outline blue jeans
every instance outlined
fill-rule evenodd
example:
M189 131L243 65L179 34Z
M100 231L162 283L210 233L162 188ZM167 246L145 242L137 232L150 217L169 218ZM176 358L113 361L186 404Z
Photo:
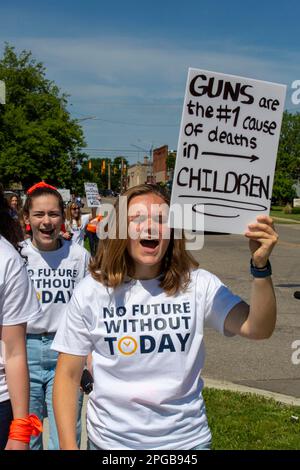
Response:
M7 401L0 402L0 450L3 450L5 448L8 438L9 431L11 420L12 422L13 416L12 409L10 400L5 400Z
M210 450L211 446L211 442L207 442L209 443L201 444L189 450ZM97 446L89 439L88 438L87 446L87 450L101 450L101 448Z
M48 333L46 334L27 334L27 347L28 363L30 378L30 412L35 414L42 420L48 416L49 424L49 441L48 450L59 450L59 440L54 415L52 399L52 392L56 366L59 353L50 349L55 335L54 333ZM79 392L77 429L77 443L80 448L81 428L81 411L83 399L83 394ZM31 450L43 450L43 446L42 433L38 437L31 437L30 446Z

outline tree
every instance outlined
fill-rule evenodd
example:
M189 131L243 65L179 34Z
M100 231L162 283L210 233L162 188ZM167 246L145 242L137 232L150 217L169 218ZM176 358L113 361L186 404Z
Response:
M46 78L46 70L42 63L35 60L30 51L22 51L19 55L15 52L15 48L6 44L3 56L0 62L0 79L6 82L6 105L0 106L0 173L3 184L7 187L13 183L21 183L25 189L42 179L58 186L74 190L75 182L79 169L86 156L81 150L85 144L82 130L77 121L71 118L67 108L67 95L60 92L59 88L51 81Z
M273 202L280 204L291 202L296 195L293 185L300 176L300 113L292 114L285 111L283 117L279 144L274 182L273 191Z
M283 205L292 201L296 196L296 192L293 186L294 182L295 182L290 176L283 172L277 170L275 174L272 197L272 204Z
M76 188L76 193L81 194L83 193L83 182L92 182L97 183L99 190L108 189L108 172L110 166L110 189L119 192L121 185L121 170L123 165L123 178L126 178L128 165L128 161L125 157L119 156L113 159L105 157L91 158L83 163L81 169L78 174L78 184Z

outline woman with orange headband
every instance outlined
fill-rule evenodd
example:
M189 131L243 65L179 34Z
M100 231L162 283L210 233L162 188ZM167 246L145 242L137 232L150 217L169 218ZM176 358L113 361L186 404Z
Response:
M33 415L29 415L29 382L26 355L26 348L25 337L27 321L41 315L40 308L31 283L27 274L24 261L17 252L18 248L18 233L16 224L9 214L9 207L0 189L0 254L1 258L0 269L0 395L0 450L27 450L31 435L38 435L42 429L39 419Z
M37 321L29 322L27 328L27 349L30 378L30 411L37 414L42 421L47 414L49 421L49 449L57 450L59 445L52 404L52 389L57 359L57 354L53 354L50 348L61 318L64 305L69 302L75 286L87 273L87 268L90 256L84 248L75 243L70 242L60 237L61 228L64 221L64 205L60 193L53 187L42 182L29 189L23 210L25 223L30 225L31 238L22 242L22 254L27 257L27 268L38 295L43 313L43 317ZM77 441L80 442L80 409L82 402L82 396L78 389L77 403L78 415ZM31 439L31 449L42 450L43 444L41 436Z

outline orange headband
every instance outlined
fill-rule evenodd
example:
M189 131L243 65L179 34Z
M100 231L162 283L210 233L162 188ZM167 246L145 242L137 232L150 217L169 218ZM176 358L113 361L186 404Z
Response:
M57 191L57 188L42 181L34 185L27 190L27 194L30 194L37 189L42 188L48 188Z

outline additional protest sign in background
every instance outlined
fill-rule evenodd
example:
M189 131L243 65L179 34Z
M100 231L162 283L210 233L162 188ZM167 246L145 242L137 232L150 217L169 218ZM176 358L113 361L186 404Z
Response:
M0 104L5 104L6 101L5 100L6 95L5 90L5 82L4 82L0 80Z
M87 206L90 207L98 207L102 204L101 203L99 199L99 193L98 188L96 183L84 183L85 190L86 194Z
M300 199L295 198L294 200L293 198L293 207L300 207Z
M204 229L208 231L235 233L244 233L248 224L261 214L269 214L275 167L286 88L282 85L196 69L189 69L181 125L174 176L171 204L181 206L182 214L188 215L182 227L190 229L192 220L193 228L199 230L204 220ZM180 228L180 217L173 217L172 227Z
M63 201L67 203L67 202L71 201L71 194L69 189L58 189L58 191L61 195L63 199Z

